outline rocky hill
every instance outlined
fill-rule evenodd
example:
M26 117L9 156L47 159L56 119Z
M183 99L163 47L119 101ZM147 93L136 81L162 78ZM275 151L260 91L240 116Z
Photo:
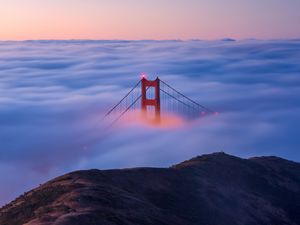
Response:
M239 158L222 153L213 154L200 156L173 166L169 168L141 168L117 170L98 170L78 171L56 178L21 196L14 201L0 209L0 225L53 225L171 225L289 225L300 225L300 164L275 157L261 157L246 159Z

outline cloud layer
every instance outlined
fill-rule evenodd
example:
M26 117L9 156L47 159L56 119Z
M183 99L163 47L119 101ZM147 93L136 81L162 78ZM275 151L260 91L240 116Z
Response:
M166 166L200 154L216 151L223 151L244 157L260 155L276 155L300 162L299 148L300 118L300 40L288 40L260 41L256 40L234 41L225 40L221 41L46 41L0 42L0 199L1 205L25 191L52 177L77 169L100 168L98 169L140 166ZM209 117L184 126L160 129L138 125L120 126L108 131L103 128L101 121L104 112L121 98L137 81L141 72L146 72L152 79L158 75L164 80L198 102L221 112L218 117Z

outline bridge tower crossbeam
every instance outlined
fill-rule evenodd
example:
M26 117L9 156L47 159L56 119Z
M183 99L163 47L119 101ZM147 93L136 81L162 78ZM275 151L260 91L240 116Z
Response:
M141 81L141 105L142 113L145 118L149 119L149 115L150 113L154 113L154 118L150 118L156 123L160 123L161 119L161 114L160 95L160 80L158 77L154 80L147 80L144 76ZM149 98L149 95L147 95L147 91L149 91L149 88L154 88L154 93L155 93L153 98ZM152 106L152 111L151 109Z

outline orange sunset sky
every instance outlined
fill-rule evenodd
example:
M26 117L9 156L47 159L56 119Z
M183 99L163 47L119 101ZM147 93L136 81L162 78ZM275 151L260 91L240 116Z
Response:
M249 38L275 39L280 38L300 38L300 1L296 0L172 0L46 0L1 0L0 15L0 40L47 39L171 39L215 39L227 37L240 39Z

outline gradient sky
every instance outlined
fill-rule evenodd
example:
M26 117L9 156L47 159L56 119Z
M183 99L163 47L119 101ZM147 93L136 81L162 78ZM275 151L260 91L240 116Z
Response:
M42 0L1 0L0 15L0 40L47 39L191 39L195 38L204 39L215 39L228 37L240 39L251 38L271 39L286 38L300 38L300 32L299 24L300 18L300 0L294 0Z

